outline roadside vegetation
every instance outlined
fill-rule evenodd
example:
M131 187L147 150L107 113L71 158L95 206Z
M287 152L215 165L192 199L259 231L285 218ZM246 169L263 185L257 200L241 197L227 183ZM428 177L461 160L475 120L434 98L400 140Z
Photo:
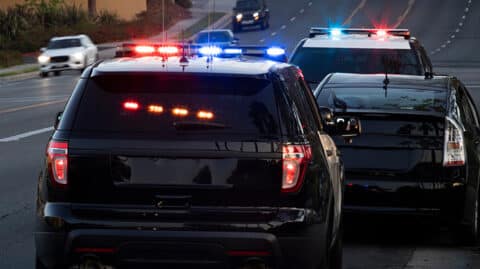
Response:
M106 11L99 11L94 16L89 16L87 8L73 4L68 4L63 0L25 0L24 4L18 4L5 10L0 10L0 67L5 67L22 63L22 53L36 52L42 47L46 46L49 39L54 36L81 34L88 34L95 43L100 43L123 40L134 38L143 38L160 33L163 27L162 5L153 5L146 11L141 13L132 21L123 21L114 13ZM189 0L182 1L182 6L166 2L165 23L166 28L180 19L189 17L189 12L183 6L188 7Z

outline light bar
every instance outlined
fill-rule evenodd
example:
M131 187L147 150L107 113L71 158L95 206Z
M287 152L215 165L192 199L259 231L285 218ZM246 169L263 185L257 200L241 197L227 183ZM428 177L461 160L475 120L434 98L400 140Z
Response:
M232 55L241 55L243 51L241 50L243 49L231 48L227 48L223 50L224 55L225 54Z
M335 28L331 30L330 33L332 36L340 36L342 34L342 30L337 28Z
M409 29L379 29L357 28L331 28L313 27L310 29L309 36L310 38L314 37L318 35L327 35L338 36L342 34L359 34L372 35L376 35L380 37L384 37L388 35L395 36L403 37L408 40L411 36Z
M155 52L155 48L152 46L138 45L140 46L135 46L134 50L135 50L136 53L143 54L151 54Z
M161 54L178 54L179 52L179 48L175 46L162 46L158 48L158 52Z

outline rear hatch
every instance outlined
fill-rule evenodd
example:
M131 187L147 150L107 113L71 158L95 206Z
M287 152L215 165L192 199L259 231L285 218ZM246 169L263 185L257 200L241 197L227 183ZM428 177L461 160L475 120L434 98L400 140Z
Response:
M103 75L93 78L89 83L80 105L69 142L69 188L73 202L88 203L155 205L164 208L180 209L191 206L265 206L274 203L280 193L282 174L282 151L280 126L273 87L270 81L264 77L200 76L188 75L136 74L130 75L121 74L117 75Z
M431 190L437 180L441 178L443 159L445 118L444 114L445 102L445 93L441 91L408 89L397 89L392 87L388 89L364 88L353 89L345 88L337 88L332 90L331 100L337 110L336 115L341 116L346 114L359 117L362 125L362 134L354 138L352 143L346 143L344 139L336 136L335 140L342 154L346 171L346 205L406 207L417 207L426 189Z

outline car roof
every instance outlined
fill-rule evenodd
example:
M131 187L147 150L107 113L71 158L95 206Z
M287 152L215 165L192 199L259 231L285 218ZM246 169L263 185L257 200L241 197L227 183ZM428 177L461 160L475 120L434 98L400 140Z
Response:
M403 87L407 88L420 89L443 90L448 90L452 77L448 76L435 76L432 78L425 78L425 76L404 75L388 74L389 87L401 88ZM339 73L333 73L327 77L323 88L328 87L373 87L384 86L385 74L361 74Z
M259 76L268 74L274 68L279 68L291 66L291 65L268 60L264 60L240 58L225 59L221 58L197 57L189 59L189 63L185 66L180 66L180 57L171 57L165 60L157 56L148 56L150 57L120 58L106 60L95 66L93 70L92 76L102 73L133 72L148 72L171 73L195 73L237 75L254 76Z
M69 39L82 38L86 37L86 35L85 35L71 35L73 36L68 36L54 37L50 40L54 41L61 40Z
M363 34L344 34L340 37L332 37L329 35L317 35L317 36L305 39L305 41L301 47L308 48L347 48L370 49L388 49L411 50L411 46L410 44L412 41L403 37L395 36L390 36L380 40L376 38Z
M231 32L231 30L227 29L213 29L211 30L202 30L200 33L199 31L199 35L201 33L210 33L225 32Z

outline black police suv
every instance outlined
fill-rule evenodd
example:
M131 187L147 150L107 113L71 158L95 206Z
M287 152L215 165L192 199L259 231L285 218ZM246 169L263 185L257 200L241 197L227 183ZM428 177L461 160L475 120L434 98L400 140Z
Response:
M265 0L237 0L234 9L233 7L232 28L234 32L240 32L244 27L259 26L263 30L269 28L270 13Z
M362 135L347 143L335 136L335 141L342 153L346 170L345 212L358 212L437 216L458 228L463 234L466 241L473 242L478 239L479 227L479 205L480 133L479 116L473 101L466 88L459 80L453 77L439 76L429 79L419 76L389 75L387 79L382 75L333 74L326 77L315 92L318 104L324 108L329 108L337 116L357 116L362 121Z
M343 166L330 136L324 132L320 115L313 94L297 67L270 61L250 61L245 59L191 58L187 62L179 57L125 57L97 63L84 72L57 123L46 150L45 163L38 182L37 219L35 236L37 260L35 268L64 268L71 265L96 266L103 268L247 268L254 266L276 268L341 268L341 223ZM338 124L337 133L352 134L344 125Z
M376 74L388 72L394 74L419 75L431 76L433 74L431 62L424 48L416 38L412 37L408 29L389 29L319 28L313 27L310 31L309 37L300 41L294 50L289 62L300 67L311 87L315 88L326 75L337 72L346 73Z

